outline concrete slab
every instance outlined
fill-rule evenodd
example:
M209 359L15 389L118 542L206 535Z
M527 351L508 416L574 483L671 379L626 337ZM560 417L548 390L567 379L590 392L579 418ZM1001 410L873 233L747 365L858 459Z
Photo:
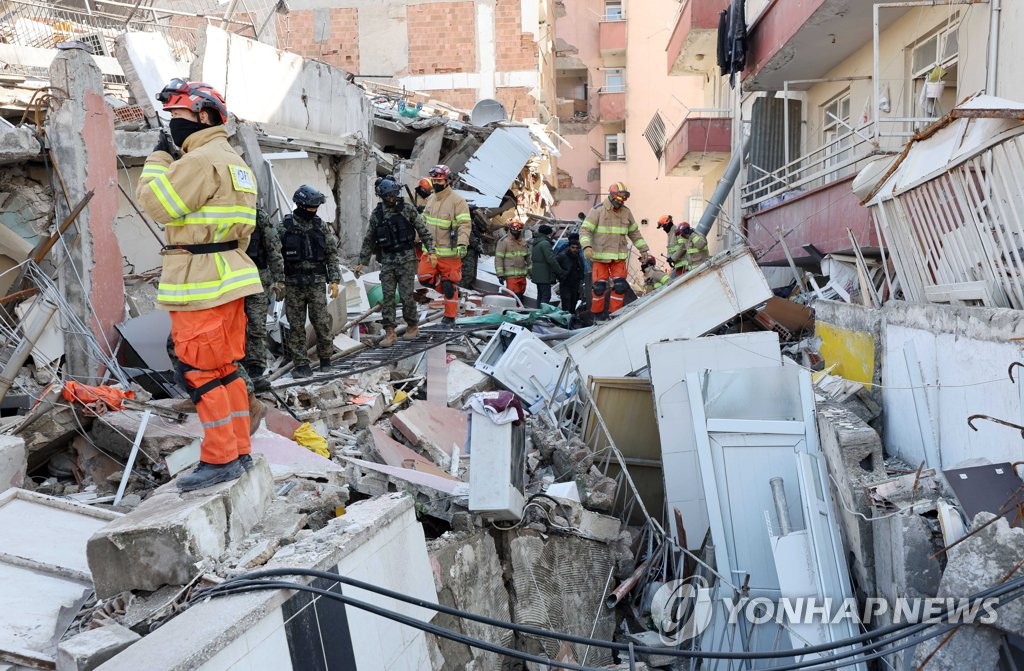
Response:
M22 486L25 478L27 466L27 452L24 440L14 436L0 436L0 493L10 488Z
M83 632L59 643L56 667L58 671L91 671L142 638L140 635L118 624L112 624Z
M473 367L459 360L452 360L447 367L447 405L452 408L462 408L467 398L474 393L492 389L492 381L487 375Z
M418 402L414 402L406 409L392 416L392 424L412 445L422 448L442 468L449 468L453 444L460 448L460 452L464 450L468 428L468 416L466 412L445 407Z
M293 441L278 434L261 428L252 438L253 452L262 456L266 459L275 480L297 477L321 478L330 477L335 474L339 479L344 470L342 466L317 454Z
M187 413L184 423L177 423L171 420L155 416L149 421L139 450L152 461L159 461L163 455L168 454L188 445L195 439L203 436L202 425L196 413ZM123 410L105 414L97 418L90 433L94 441L101 447L115 456L127 459L140 425L143 412L134 410ZM151 401L155 405L168 407L178 402L173 400Z
M463 482L430 474L407 468L394 467L358 459L346 458L345 461L361 469L373 471L394 478L405 481L411 484L432 489L451 495L468 494L468 486Z
M97 596L105 599L124 591L137 589L152 591L166 585L184 585L200 572L200 563L217 558L233 543L242 539L263 514L272 496L273 480L267 460L257 454L254 467L237 480L199 491L181 494L174 490L174 481L162 487L129 514L97 531L88 541L87 554Z
M373 441L373 447L378 457L387 465L395 467L410 469L430 474L447 479L454 480L459 480L437 466L433 462L388 436L383 430L375 426L370 428Z
M0 129L0 163L17 162L37 158L40 152L39 142L29 127Z

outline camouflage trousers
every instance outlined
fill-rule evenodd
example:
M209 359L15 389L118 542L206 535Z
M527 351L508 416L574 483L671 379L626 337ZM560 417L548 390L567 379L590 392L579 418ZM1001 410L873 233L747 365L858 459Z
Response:
M382 293L382 325L387 326L396 326L396 288L398 293L398 297L402 304L402 315L405 322L410 325L418 323L418 312L416 303L414 299L414 284L417 274L417 260L413 251L385 256L381 261L380 277Z
M328 312L325 288L326 278L316 277L300 282L290 280L286 283L285 312L289 325L287 344L288 354L295 366L308 365L309 361L307 354L305 325L307 313L316 335L316 345L319 359L330 358L333 352L333 345L330 335L332 320Z
M262 293L246 296L244 300L244 308L247 319L246 330L246 353L242 363L246 370L264 371L266 367L267 354L266 339L266 321L269 310L270 285L269 278L264 278L260 273L264 289Z
M477 275L477 269L480 252L472 246L469 246L466 256L462 260L462 278L459 284L460 288L473 289Z

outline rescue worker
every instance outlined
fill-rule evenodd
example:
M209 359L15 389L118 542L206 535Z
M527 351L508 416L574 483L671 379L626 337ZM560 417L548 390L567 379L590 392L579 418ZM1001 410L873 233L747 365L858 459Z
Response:
M156 97L170 113L170 139L165 133L145 163L136 193L143 211L166 228L167 243L161 251L162 265L156 300L159 307L170 311L172 339L180 377L184 380L204 428L198 467L176 480L179 491L191 491L234 479L252 466L250 435L250 396L236 364L245 355L245 297L262 291L258 270L245 252L256 223L257 182L253 173L226 140L227 107L221 94L208 85L174 78ZM181 148L181 157L174 160L175 144Z
M669 282L670 276L658 267L653 257L649 257L641 263L641 269L644 275L645 285L649 292L657 290Z
M659 218L657 227L665 232L667 237L666 248L666 258L670 258L674 252L677 244L675 231L676 227L674 223L672 215L666 214Z
M551 305L551 286L556 281L560 281L565 274L555 257L550 237L554 231L548 224L541 224L531 242L531 265L530 276L537 288L537 299L538 307L546 303Z
M418 212L421 213L425 210L426 201L433 192L432 182L429 178L425 177L421 178L414 190L416 197L415 205Z
M295 211L283 219L280 235L285 272L285 313L290 326L287 341L288 352L294 366L293 377L309 377L312 373L307 355L305 326L307 313L316 335L316 345L321 371L330 369L333 349L331 334L331 318L327 311L325 284L329 286L331 300L337 298L340 292L341 272L337 238L331 229L317 214L318 207L326 201L325 195L309 185L301 185L294 194Z
M256 223L246 251L247 254L259 270L263 293L245 296L245 311L247 319L245 355L243 365L255 389L260 391L269 389L269 383L264 376L267 356L266 339L266 320L270 303L268 295L273 294L276 300L284 299L284 265L278 233L265 210L257 208Z
M699 265L708 258L707 243L706 238L691 228L688 222L683 222L676 230L677 247L670 257L674 267L674 276L680 276Z
M375 255L381 265L380 278L382 294L382 323L386 332L379 345L386 348L394 345L397 339L396 328L396 287L403 307L403 317L407 325L404 340L411 340L418 336L418 312L413 293L414 281L417 271L417 260L414 250L418 234L420 243L426 248L427 255L437 262L432 237L414 205L403 200L401 196L401 187L396 180L385 179L379 185L378 190L381 200L370 216L368 228L354 272L358 278L369 261L371 255Z
M624 305L627 288L627 262L629 254L628 242L632 241L639 251L641 263L648 258L648 245L639 232L637 224L630 210L624 205L630 194L623 182L617 182L610 186L607 199L589 212L582 226L580 238L586 260L592 261L592 295L591 310L597 318L601 319L607 307L609 317Z
M567 236L568 246L556 255L556 259L564 273L563 277L559 281L559 289L562 310L575 314L581 294L581 287L585 278L585 269L581 251L579 234L571 233Z
M504 285L522 301L527 287L527 278L531 269L530 251L523 237L524 225L521 220L514 218L506 224L507 234L497 242L495 254L495 269L499 283Z
M433 286L444 295L444 314L441 325L453 327L458 312L459 296L458 285L462 277L462 259L467 255L472 225L468 206L465 200L451 190L451 172L447 166L438 164L429 173L434 193L428 198L422 215L434 242L436 257L436 265L428 254L420 259L418 270L419 282L425 286Z
M471 210L471 220L470 239L466 254L462 261L460 287L474 290L479 258L484 250L482 236L488 231L473 215Z

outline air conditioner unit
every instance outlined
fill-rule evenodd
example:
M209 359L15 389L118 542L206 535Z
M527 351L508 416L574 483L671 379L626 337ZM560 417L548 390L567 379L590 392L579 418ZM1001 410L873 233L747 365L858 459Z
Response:
M503 323L474 364L475 368L495 379L506 388L519 396L532 414L549 400L555 397L560 376L565 363L565 356L556 352L545 344L529 330L521 326Z
M497 520L517 521L521 519L525 502L526 464L526 441L525 422L496 425L487 415L474 411L470 411L470 433L468 450L470 461L469 510L490 519Z

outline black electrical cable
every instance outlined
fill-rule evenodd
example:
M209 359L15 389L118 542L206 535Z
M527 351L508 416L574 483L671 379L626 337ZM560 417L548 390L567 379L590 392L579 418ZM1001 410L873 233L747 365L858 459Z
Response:
M502 621L419 599L330 572L302 569L270 569L240 575L219 585L196 593L196 598L224 592L234 585L247 586L261 582L259 578L301 575L325 579L358 588L414 605L485 624L541 637L625 652L629 650L628 644L605 641L555 632L525 625ZM851 649L830 657L834 660L855 656L894 643L941 623L950 613L948 608L927 622L895 624L835 642L791 650L754 653L732 653L708 651L694 651L634 646L633 650L644 653L687 658L720 659L762 659L792 657L803 657L820 652L837 652L841 648L875 640L873 644ZM994 586L973 595L970 599L980 599L1006 594L1024 587L1024 577ZM812 660L785 667L779 667L779 671L809 668L822 662ZM1024 596L1024 591L1009 600ZM899 633L889 638L881 638L892 633ZM288 582L284 585L293 587L297 584ZM891 653L883 650L882 655Z
M567 662L559 662L470 637L443 627L425 622L334 592L310 586L284 581L247 581L249 584L232 589L207 593L212 597L258 591L283 589L310 592L406 625L472 647L521 660L544 665L554 669L564 669L568 671L607 671L593 667L589 667Z

